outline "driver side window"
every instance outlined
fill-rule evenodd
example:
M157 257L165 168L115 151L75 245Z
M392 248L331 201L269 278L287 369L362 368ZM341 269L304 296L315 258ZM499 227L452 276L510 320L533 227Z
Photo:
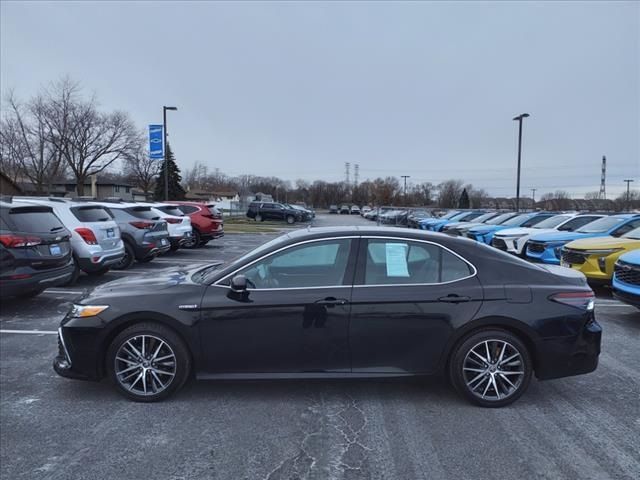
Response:
M351 245L351 239L336 239L331 240L308 243L292 247L262 259L238 272L246 277L249 281L250 288L255 289L309 287L326 287L342 285L345 277Z

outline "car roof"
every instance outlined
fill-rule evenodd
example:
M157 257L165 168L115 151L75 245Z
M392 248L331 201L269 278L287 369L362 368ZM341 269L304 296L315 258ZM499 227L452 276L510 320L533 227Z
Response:
M79 202L68 199L61 199L59 200L48 198L22 197L24 198L14 198L12 203L20 202L23 204L35 205L33 204L48 206L54 208L63 206L68 208L87 205L87 202Z

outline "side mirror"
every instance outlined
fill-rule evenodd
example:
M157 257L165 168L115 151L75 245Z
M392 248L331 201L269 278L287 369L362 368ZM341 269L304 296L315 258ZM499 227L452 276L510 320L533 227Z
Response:
M231 290L234 292L239 293L246 292L248 284L247 278L243 275L240 274L233 277L231 281Z

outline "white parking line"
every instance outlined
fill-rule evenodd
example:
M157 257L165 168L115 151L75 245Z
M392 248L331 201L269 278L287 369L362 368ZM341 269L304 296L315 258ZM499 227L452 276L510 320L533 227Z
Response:
M43 292L45 293L58 294L81 294L85 292L82 290L73 290L53 289L47 289Z
M44 334L55 335L59 332L55 331L51 331L31 330L0 330L0 334Z

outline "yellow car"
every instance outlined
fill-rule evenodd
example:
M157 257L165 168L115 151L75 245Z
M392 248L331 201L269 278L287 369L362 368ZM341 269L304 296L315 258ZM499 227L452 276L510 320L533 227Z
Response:
M637 228L619 237L607 236L575 240L566 244L562 249L561 266L569 267L582 272L591 283L604 284L610 283L613 275L614 265L619 256L632 250L640 249L640 228Z

